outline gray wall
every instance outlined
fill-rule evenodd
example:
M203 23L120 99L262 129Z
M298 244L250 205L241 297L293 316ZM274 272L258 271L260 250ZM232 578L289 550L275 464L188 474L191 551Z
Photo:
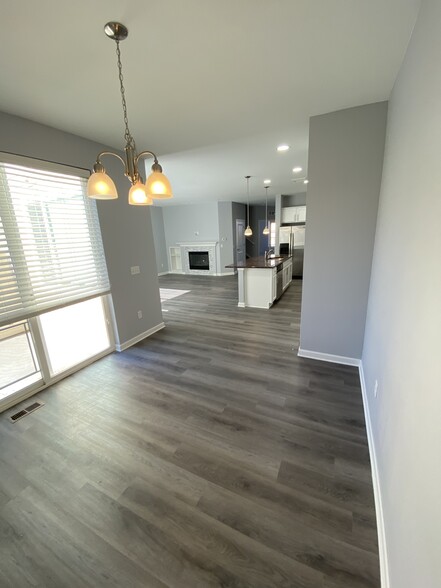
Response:
M300 344L302 350L353 358L361 358L363 342L378 203L381 181L387 113L387 102L382 102L310 118L308 217L305 248Z
M264 237L259 230L259 220L265 221L266 215L266 210L265 205L252 205L250 208L250 225L253 231L253 235L247 241L247 254L251 256L251 257L258 256L259 252L259 241ZM275 220L275 206L272 204L268 206L268 219L270 222ZM268 247L264 248L268 250Z
M233 206L232 202L218 202L219 231L220 249L220 268L218 268L218 273L234 273L234 270L225 268L225 266L234 263L233 236Z
M278 194L280 195L276 195L275 200L275 212L276 234L276 243L275 250L276 254L279 254L279 229L281 225L281 219L282 199L282 195Z
M364 348L362 360L382 499L391 588L439 588L441 584L440 536L441 440L441 224L441 69L438 62L441 51L441 3L437 0L424 0L404 62L391 96L382 187L381 191ZM374 380L378 380L378 395L374 395Z
M162 207L157 206L150 207L151 224L154 242L156 260L157 272L159 275L169 271L169 264L166 243Z
M204 202L206 203L171 206L167 206L163 208L164 225L166 246L168 255L169 247L175 245L179 242L196 242L219 241L219 225L218 202ZM219 268L220 262L219 246L217 246L217 262Z
M236 220L243 220L246 224L246 205L241 203L232 202L232 213L233 247L233 253L234 263L238 262L237 261L236 250Z
M282 198L282 207L295 206L299 206L306 205L306 198L307 192L302 192L304 193L300 193L291 195L283 195Z
M106 157L106 166L109 173L115 181L120 197L116 201L98 202L98 210L104 247L111 286L119 342L123 343L161 323L162 319L152 233L145 228L150 226L150 213L148 207L133 207L128 205L127 198L129 184L123 175L122 165L115 159ZM89 169L93 164L99 151L105 148L103 145L21 118L0 112L0 150L17 154ZM129 268L134 265L140 265L141 274L132 276ZM143 319L138 319L137 310L143 310Z

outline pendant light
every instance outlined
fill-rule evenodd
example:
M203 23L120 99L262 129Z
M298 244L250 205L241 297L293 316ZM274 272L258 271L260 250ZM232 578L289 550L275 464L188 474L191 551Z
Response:
M253 233L249 223L249 180L251 176L247 175L249 176L245 176L247 184L247 226L243 234L247 237L251 237Z
M151 151L145 150L138 154L134 140L129 129L127 109L123 79L121 57L119 43L127 38L128 30L123 24L116 22L108 22L104 28L105 35L116 42L117 63L120 85L120 89L125 127L125 158L111 151L102 151L98 155L88 182L87 193L90 198L108 200L118 198L116 187L112 179L107 174L101 160L102 156L107 155L113 156L120 160L125 168L124 175L128 178L132 185L129 191L128 200L130 205L153 205L153 199L173 198L170 182L162 172L162 168L158 161L157 156ZM144 183L138 167L140 160L147 157L153 158L152 172Z
M269 186L265 186L266 196L265 195L266 201L266 222L265 226L263 230L263 235L268 235L270 232L268 220L268 206L267 193Z

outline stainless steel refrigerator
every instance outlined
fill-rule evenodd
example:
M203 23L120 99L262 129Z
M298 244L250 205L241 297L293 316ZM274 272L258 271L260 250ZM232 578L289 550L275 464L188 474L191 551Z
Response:
M285 226L281 226L279 234L279 248L280 254L289 254L293 256L293 278L302 278L303 274L303 263L305 239L305 225Z

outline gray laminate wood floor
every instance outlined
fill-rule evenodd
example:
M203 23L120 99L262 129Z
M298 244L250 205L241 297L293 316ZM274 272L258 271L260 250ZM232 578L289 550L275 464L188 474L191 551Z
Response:
M271 310L237 309L236 277L163 276L160 287L191 291L164 303L166 328L125 352L111 355L38 395L47 404L14 425L0 414L0 586L52 588L98 586L151 587L354 588L379 586L378 548L369 458L357 369L298 358L301 282L295 281L281 300Z

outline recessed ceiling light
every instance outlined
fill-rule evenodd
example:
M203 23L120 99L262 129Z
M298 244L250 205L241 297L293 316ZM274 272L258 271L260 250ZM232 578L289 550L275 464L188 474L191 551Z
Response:
M289 145L283 144L282 144L277 147L277 151L282 152L289 150Z
M310 183L309 182L308 178L307 180L306 178L303 183L306 184Z
M302 171L302 167L296 166L298 167L294 167L292 171L294 172L292 173L300 173Z
M271 179L264 179L263 183L266 184L271 184Z

